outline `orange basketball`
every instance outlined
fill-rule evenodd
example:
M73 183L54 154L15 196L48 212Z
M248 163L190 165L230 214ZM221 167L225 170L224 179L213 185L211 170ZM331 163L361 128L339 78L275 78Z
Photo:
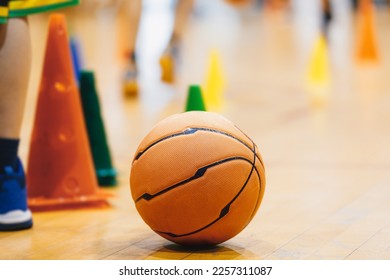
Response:
M231 122L220 115L208 112L194 111L174 115L165 119L156 125L142 141L137 150L132 164L130 180L131 191L137 210L145 222L157 233L168 240L184 245L213 245L221 243L233 237L242 231L249 223L256 213L261 203L265 188L265 179L264 166L258 149L254 142Z

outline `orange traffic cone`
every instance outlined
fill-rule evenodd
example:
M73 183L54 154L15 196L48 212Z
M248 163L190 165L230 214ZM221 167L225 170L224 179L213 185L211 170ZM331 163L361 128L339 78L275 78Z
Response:
M360 0L359 5L358 32L358 36L356 57L359 62L379 62L379 54L377 41L375 32L374 11L373 7L372 0Z
M69 208L77 208L87 206L108 206L106 199L109 195L98 188L98 184L96 178L81 107L81 102L74 76L71 56L69 47L65 17L60 14L55 14L50 17L49 24L49 32L36 112L30 147L27 170L28 202L31 209L36 211Z
M271 14L275 14L283 10L284 6L287 5L283 2L285 1L277 0L265 0L264 3L264 5L265 11Z

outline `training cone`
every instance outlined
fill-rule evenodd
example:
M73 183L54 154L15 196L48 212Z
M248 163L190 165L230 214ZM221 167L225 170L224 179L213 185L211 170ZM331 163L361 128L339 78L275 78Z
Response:
M75 82L65 20L64 16L60 14L50 15L48 37L42 75L34 124L31 140L27 171L28 197L28 202L31 209L36 211L53 210L67 208L71 209L89 206L108 206L107 201L108 193L99 189L93 166L93 163L84 122L79 93Z
M324 36L320 35L317 39L315 43L313 51L309 59L309 64L307 76L307 80L308 86L322 87L330 85L330 77L329 60L326 40Z
M266 15L273 16L280 14L283 10L285 4L286 5L283 1L277 0L265 0L263 3L264 7L264 11Z
M375 63L379 61L379 54L377 41L376 37L374 15L374 10L373 5L371 0L360 0L359 4L358 23L358 32L356 57L358 61L364 63L368 62Z
M75 78L78 83L80 82L80 78L79 78L81 70L83 69L83 64L81 58L81 54L79 41L74 37L73 36L70 40L70 46L72 58L72 62L74 73Z
M86 125L96 173L98 180L99 186L114 186L117 184L116 177L117 173L112 164L110 153L100 107L98 96L96 89L95 82L94 73L90 71L80 71L80 91L84 117Z
M316 108L323 107L328 101L330 93L330 89L331 79L328 53L326 40L322 33L317 39L314 46L309 62L308 70L306 79L307 87L311 105Z
M225 82L224 75L222 69L220 55L216 50L211 52L210 57L205 85L204 84L203 90L206 103L210 109L221 110L223 106L223 95L225 88Z
M191 85L189 88L186 105L186 109L185 110L186 112L191 111L206 111L206 108L204 103L200 86L196 85Z

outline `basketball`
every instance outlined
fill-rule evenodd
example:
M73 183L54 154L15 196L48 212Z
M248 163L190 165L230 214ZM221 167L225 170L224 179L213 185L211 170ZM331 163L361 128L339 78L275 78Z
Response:
M253 141L230 121L218 114L200 111L194 111L173 115L161 121L151 130L141 142L135 154L131 168L130 181L131 194L140 215L147 225L158 234L171 241L186 246L202 246L219 244L237 235L248 225L255 215L262 201L265 188L265 173L263 161L258 148Z

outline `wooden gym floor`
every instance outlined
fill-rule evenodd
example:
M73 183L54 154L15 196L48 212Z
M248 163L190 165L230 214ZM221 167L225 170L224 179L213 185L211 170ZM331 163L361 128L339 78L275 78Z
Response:
M299 30L301 25L288 13L275 14L258 11L238 11L221 5L219 14L199 14L190 21L183 45L182 61L177 83L172 86L159 82L158 57L168 37L170 18L151 7L143 18L140 36L140 72L141 96L135 100L124 99L120 91L120 66L116 44L112 11L100 12L94 16L81 16L69 11L71 32L82 34L83 54L87 66L96 72L104 119L115 166L119 172L120 185L112 190L111 208L35 213L33 230L0 234L0 259L340 259L390 259L390 132L389 128L390 114L390 32L390 12L384 9L378 10L376 20L381 56L380 64L368 67L359 66L353 59L355 33L356 29L352 17L347 28L335 28L330 42L331 86L323 91L323 106L313 106L313 97L317 94L306 87L304 81L310 49L310 31ZM190 251L174 245L155 234L143 222L136 211L130 195L129 180L130 163L138 143L157 121L184 109L187 84L204 82L209 51L213 48L219 50L226 80L225 106L220 112L248 133L259 146L266 165L267 186L263 202L258 213L246 229L234 238L213 249L202 251ZM21 156L26 161L36 98L40 75L47 20L47 15L31 16L34 58L33 70L22 139Z

